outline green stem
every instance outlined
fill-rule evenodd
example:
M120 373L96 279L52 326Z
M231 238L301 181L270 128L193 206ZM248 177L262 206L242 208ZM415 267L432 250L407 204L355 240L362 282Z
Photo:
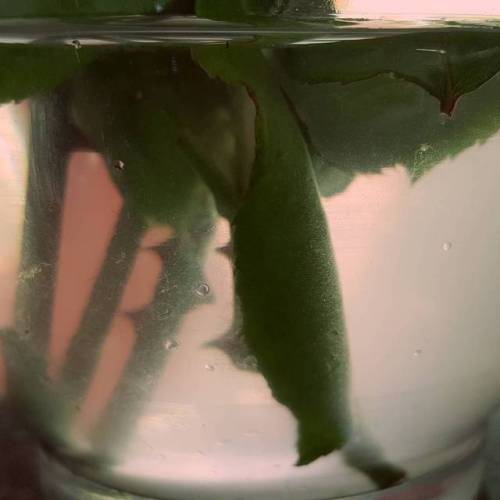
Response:
M114 392L110 405L95 431L93 437L96 446L109 456L115 456L133 434L133 429L152 393L162 373L170 353L168 342L174 342L182 319L200 302L207 299L198 296L195 292L200 283L206 246L212 235L207 232L198 243L188 233L175 238L158 247L157 251L163 262L163 270L157 286L154 298L150 305L138 313L132 315L135 323L136 341L133 351L118 386Z
M59 236L61 227L68 158L70 152L72 135L67 133L67 118L60 101L65 97L55 93L48 96L41 97L31 102L31 147L26 200L25 219L22 242L22 254L18 282L16 306L16 326L18 331L31 336L39 353L46 355L50 334L59 248Z
M342 299L326 219L321 204L308 149L295 116L261 53L253 48L207 48L196 49L195 56L205 70L231 84L237 83L245 85L256 106L256 155L247 195L232 224L235 264L235 288L242 310L242 333L277 401L288 407L298 421L298 465L305 465L342 447L348 439L350 426L349 403L349 360L343 315Z
M91 381L100 356L102 346L110 329L111 324L121 300L133 265L144 229L142 219L135 214L134 210L125 205L121 212L120 217L107 251L106 256L94 286L92 294L83 314L78 330L71 342L63 368L61 381L63 389L77 402L83 399Z

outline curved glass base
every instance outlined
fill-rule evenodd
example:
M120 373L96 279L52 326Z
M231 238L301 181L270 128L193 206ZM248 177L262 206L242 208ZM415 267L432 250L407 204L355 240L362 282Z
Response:
M323 500L475 500L487 500L479 492L484 469L483 451L481 447L468 455L443 467L393 488L346 497L332 497ZM40 456L40 471L42 487L47 499L54 500L153 500L148 497L119 491L115 489L107 487L75 474L56 460L41 451ZM221 497L213 500L235 500L231 494L227 499ZM168 491L162 499L177 500L168 496ZM304 500L312 500L305 497Z

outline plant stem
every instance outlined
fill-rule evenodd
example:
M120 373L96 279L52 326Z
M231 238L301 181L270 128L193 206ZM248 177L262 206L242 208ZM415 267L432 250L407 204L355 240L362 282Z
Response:
M77 132L68 123L65 91L59 91L34 99L30 102L31 112L31 140L30 161L26 197L25 222L22 241L22 252L16 296L16 328L20 333L31 337L32 346L39 354L47 355L51 327L61 226L68 159L77 137Z
M61 383L72 399L77 402L83 399L90 383L101 352L101 348L110 329L111 324L123 295L137 252L144 229L143 220L126 204L123 208L100 271L95 283L92 293L81 320L78 330L71 342L62 371Z
M105 415L98 424L93 436L94 444L107 455L115 455L121 447L125 446L135 424L148 401L162 373L170 352L166 345L167 341L173 342L177 334L180 323L187 313L202 301L207 299L198 296L195 292L200 283L206 245L212 236L207 232L199 242L195 242L189 233L168 241L156 249L163 262L163 270L157 286L154 298L150 305L143 310L131 315L134 320L136 333L136 341L133 352Z

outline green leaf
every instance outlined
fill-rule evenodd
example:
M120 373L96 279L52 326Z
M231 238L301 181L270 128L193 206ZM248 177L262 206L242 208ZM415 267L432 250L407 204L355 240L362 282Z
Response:
M459 97L476 89L495 74L500 69L500 35L496 33L485 33L479 34L472 32L444 33L430 32L394 37L315 46L308 46L297 49L290 49L283 54L283 63L297 80L307 83L318 83L333 82L348 83L387 73L419 85L440 101L442 113L451 114Z
M67 16L76 17L98 15L142 15L162 13L173 11L177 13L192 13L193 0L19 0L15 2L4 0L0 5L0 17L63 17Z
M290 0L219 0L215 1L211 0L198 0L196 4L196 12L198 16L221 21L243 21L250 16L256 16L275 15L281 13L286 7Z
M413 179L417 179L435 165L492 135L499 128L498 77L493 78L500 68L495 40L500 41L499 35L476 33L464 38L462 33L445 35L450 47L457 41L457 48L450 48L450 52L456 54L461 50L464 57L454 59L454 75L463 74L463 79L457 79L460 89L471 88L470 68L477 67L484 69L474 74L476 89L460 98L451 120L442 114L438 102L423 85L419 85L407 78L400 78L392 72L398 59L389 49L390 44L404 65L417 74L417 69L424 75L437 75L446 70L440 61L442 54L415 51L415 47L423 47L418 41L427 40L428 44L439 35L432 34L405 36L392 39L319 45L314 47L296 47L274 52L273 58L281 75L281 83L290 97L306 131L314 158L314 165L322 194L329 196L341 191L358 172L378 172L381 168L399 164L407 167ZM407 62L415 53L422 62L421 66L410 66ZM381 52L380 47L384 47L388 53ZM329 71L332 83L326 78Z
M258 17L260 22L264 22L264 18L269 17L275 17L279 16L283 18L304 16L315 17L331 14L336 11L330 0L216 0L198 0L196 6L196 11L198 16L221 21L243 21Z
M95 57L95 51L87 48L78 49L67 46L43 46L22 44L17 45L0 45L0 66L6 70L0 73L0 103L8 102L13 100L18 101L39 93L50 90L69 78L82 69L82 67Z
M135 201L139 211L152 222L176 225L176 219L182 220L185 208L189 201L186 189L194 189L191 198L207 191L206 183L215 197L220 214L229 217L234 212L247 186L253 151L250 101L243 89L229 86L210 78L193 62L185 51L159 50L118 51L96 63L87 74L76 82L77 121L93 142L105 151L110 164L123 163L123 169L112 169L113 177Z
M277 400L289 408L298 420L298 465L304 465L343 446L349 436L348 359L341 297L327 225L320 201L307 147L295 118L259 51L251 48L202 47L194 50L197 59L207 72L230 83L246 85L257 107L256 128L256 157L248 193L232 224L235 265L235 287L241 306L243 336Z
M151 224L169 224L176 229L182 227L186 218L186 210L205 198L208 192L197 171L197 162L201 161L190 149L182 146L181 130L176 116L169 107L169 99L164 96L171 79L171 73L168 56L161 52L139 51L119 51L98 61L80 78L76 80L73 90L73 102L76 122L99 151L103 152L107 158L111 174L127 200L132 200L138 212Z

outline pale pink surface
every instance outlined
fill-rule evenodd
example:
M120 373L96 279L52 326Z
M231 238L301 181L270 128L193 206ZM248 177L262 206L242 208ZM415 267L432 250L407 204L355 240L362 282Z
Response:
M75 333L88 300L114 230L114 226L122 206L122 200L108 173L105 163L101 156L95 153L79 152L73 154L68 167L68 173L64 204L63 218L61 235L50 348L50 361L49 372L52 377L57 377L72 337Z
M122 374L134 346L135 336L133 325L130 319L122 315L117 315L112 324L111 329L101 350L101 355L86 398L81 408L81 412L75 423L77 429L86 434L97 422L104 411L107 403Z
M138 253L123 296L119 308L120 311L126 311L131 312L143 309L151 302L154 296L155 286L153 286L158 280L162 265L159 257L154 251L146 249L141 249Z
M363 13L375 15L379 14L384 15L401 15L407 17L413 17L417 18L422 15L436 15L449 17L463 15L487 16L500 15L500 3L496 0L477 0L473 1L459 0L419 0L418 2L413 0L333 0L333 4L344 14L358 14Z

